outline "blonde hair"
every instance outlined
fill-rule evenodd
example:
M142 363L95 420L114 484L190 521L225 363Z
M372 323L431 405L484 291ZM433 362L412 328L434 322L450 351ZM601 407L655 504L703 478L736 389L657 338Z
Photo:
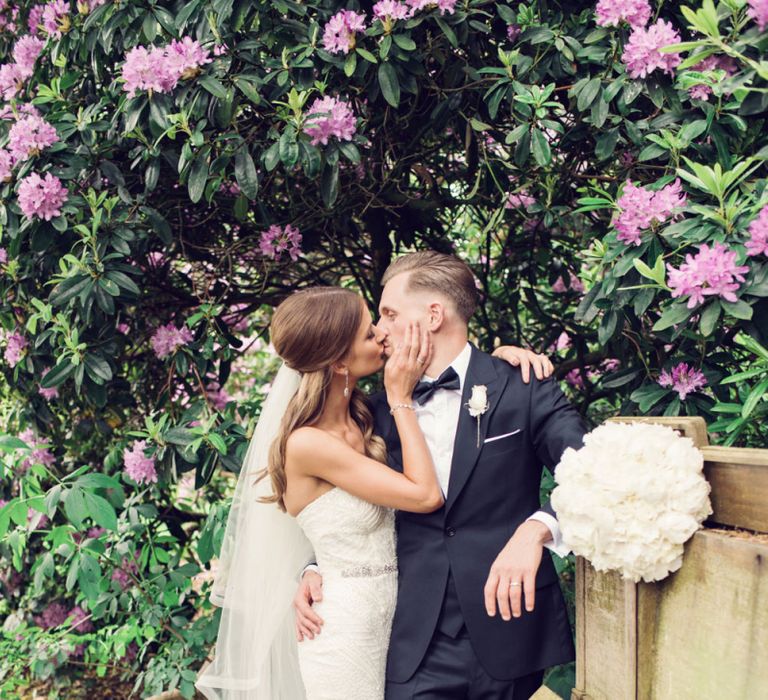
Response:
M314 424L322 415L333 376L332 365L341 360L350 352L363 320L364 305L360 296L350 290L338 287L313 287L295 293L285 299L276 309L271 324L271 339L277 353L287 365L302 374L300 386L286 409L278 434L270 447L267 471L259 479L269 474L274 494L261 500L277 504L285 512L284 494L287 486L285 467L286 443L291 433L301 427ZM386 450L383 440L373 433L373 417L362 392L355 388L350 399L350 415L363 433L366 455L381 462L386 462Z
M382 278L382 286L398 274L409 273L406 289L411 290L421 289L438 292L452 302L458 314L465 322L469 321L476 309L478 301L478 295L474 276L470 268L457 257L433 251L420 251L398 257L386 269Z

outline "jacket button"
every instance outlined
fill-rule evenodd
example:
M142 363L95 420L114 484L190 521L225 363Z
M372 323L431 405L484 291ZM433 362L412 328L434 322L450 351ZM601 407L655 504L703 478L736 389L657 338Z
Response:
M456 534L456 530L452 527L447 527L449 528L446 528L445 532L448 537L452 537Z

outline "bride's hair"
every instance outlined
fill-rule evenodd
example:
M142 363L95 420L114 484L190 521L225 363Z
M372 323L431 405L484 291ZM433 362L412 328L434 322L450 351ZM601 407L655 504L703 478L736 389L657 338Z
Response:
M279 431L270 448L267 472L272 482L273 495L264 498L264 502L274 502L285 512L284 495L286 488L285 457L287 439L294 430L315 423L322 414L333 375L332 365L342 360L350 352L363 320L364 305L360 296L350 290L338 287L313 287L293 293L276 308L271 324L271 339L277 353L289 367L301 373L301 383L284 414ZM350 399L350 414L363 433L366 455L381 462L386 462L386 450L383 439L373 434L373 417L362 392L355 388Z

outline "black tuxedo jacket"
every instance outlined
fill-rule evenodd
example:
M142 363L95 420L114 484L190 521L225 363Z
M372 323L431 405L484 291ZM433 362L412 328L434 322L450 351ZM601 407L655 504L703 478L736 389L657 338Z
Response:
M388 656L387 679L405 683L418 668L436 628L450 571L466 627L479 661L490 675L503 681L574 659L573 641L564 602L550 553L546 548L537 574L535 610L506 622L498 614L491 619L485 610L483 589L492 563L517 528L529 516L541 508L539 496L542 464L553 470L567 446L581 447L586 425L553 380L523 382L519 369L473 348L462 394L462 405L456 433L447 500L444 506L432 514L397 512L397 547L399 570L399 589ZM402 449L384 392L370 396L377 432L387 442L389 466L402 472ZM477 419L470 416L466 405L474 385L486 385L489 407L480 420L480 448L477 444ZM503 435L507 436L484 444L485 439Z

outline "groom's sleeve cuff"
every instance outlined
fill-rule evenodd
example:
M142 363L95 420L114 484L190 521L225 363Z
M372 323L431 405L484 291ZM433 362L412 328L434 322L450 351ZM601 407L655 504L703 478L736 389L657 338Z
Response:
M299 579L301 580L305 574L309 571L313 571L319 574L319 566L315 563L310 563L305 566L301 572Z
M571 550L563 544L562 537L558 521L549 513L542 511L538 511L530 516L527 520L536 520L545 524L548 528L552 536L551 540L544 543L544 546L559 556L564 557L568 555Z

